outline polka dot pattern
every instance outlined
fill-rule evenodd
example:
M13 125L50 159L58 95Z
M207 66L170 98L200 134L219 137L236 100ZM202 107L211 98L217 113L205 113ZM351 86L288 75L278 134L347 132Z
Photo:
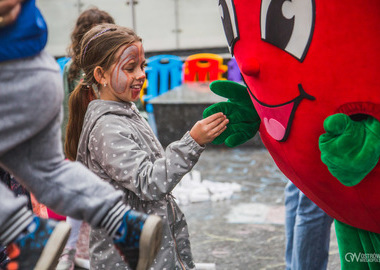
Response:
M186 219L170 193L186 173L190 171L196 163L204 148L198 145L191 137L188 132L178 141L172 143L164 150L146 121L139 113L134 104L100 100L96 100L90 103L86 114L80 143L78 149L78 160L88 167L104 180L109 182L116 188L124 191L127 202L133 209L162 217L163 223L163 233L162 246L151 268L159 270L166 269L195 269L192 256ZM100 229L91 231L90 242L90 254L91 269L128 269L105 232Z

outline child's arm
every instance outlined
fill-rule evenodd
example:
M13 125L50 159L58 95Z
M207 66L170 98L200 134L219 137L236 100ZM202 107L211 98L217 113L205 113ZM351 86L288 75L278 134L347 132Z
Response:
M124 122L113 116L103 116L97 123L91 132L88 148L90 153L87 166L102 178L108 181L115 181L118 185L132 192L143 200L150 201L159 200L163 198L172 191L186 173L190 171L196 163L205 147L199 145L190 135L189 131L179 140L168 145L164 151L159 142L152 133L141 129L140 126L138 130L128 122Z
M203 145L211 142L223 132L226 128L229 121L223 113L216 113L208 117L197 122L190 131L191 136L199 145Z

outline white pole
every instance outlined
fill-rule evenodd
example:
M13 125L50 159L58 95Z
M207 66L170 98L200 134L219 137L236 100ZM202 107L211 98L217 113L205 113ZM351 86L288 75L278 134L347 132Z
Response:
M180 32L179 25L179 5L178 0L174 0L174 10L175 26L174 33L175 31L176 45L176 49L179 49L180 43L179 36Z
M135 32L137 31L136 27L135 14L135 7L134 7L138 2L134 0L130 0L129 2L131 7L131 14L132 24L132 28Z

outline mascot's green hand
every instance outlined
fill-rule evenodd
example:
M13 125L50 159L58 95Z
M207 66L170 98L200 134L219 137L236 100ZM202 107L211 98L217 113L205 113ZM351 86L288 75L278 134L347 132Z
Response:
M331 174L339 180L344 186L353 186L359 183L376 165L379 161L380 155L380 122L373 117L369 117L362 121L354 121L348 116L344 114L335 114L327 118L324 122L324 128L327 133L321 135L319 139L319 146L321 153L322 162L326 164Z
M231 81L222 80L220 81L215 81L210 84L210 89L215 93L223 97L228 98L228 101L224 102L220 102L210 106L203 113L203 117L205 118L218 112L223 112L229 120L227 127L228 128L211 143L216 144L220 144L224 143L230 147L234 147L243 143L254 137L258 130L260 123L260 119L252 103L246 87L238 83Z

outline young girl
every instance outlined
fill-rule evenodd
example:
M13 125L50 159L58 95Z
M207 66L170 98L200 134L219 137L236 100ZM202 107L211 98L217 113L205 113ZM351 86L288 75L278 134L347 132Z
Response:
M163 222L163 236L160 250L152 265L152 269L191 269L195 268L191 251L186 220L171 194L172 190L185 174L191 170L198 160L205 146L225 130L228 120L221 112L199 121L178 141L172 143L164 150L146 121L142 118L133 102L138 99L145 79L145 59L141 39L129 28L106 24L94 27L84 37L81 44L81 67L85 73L85 79L72 93L69 103L70 114L66 140L66 152L76 153L78 145L77 159L99 176L125 192L127 200L134 208L146 213L162 216ZM90 259L91 269L105 267L109 269L128 269L112 246L103 230L92 230L90 240Z

